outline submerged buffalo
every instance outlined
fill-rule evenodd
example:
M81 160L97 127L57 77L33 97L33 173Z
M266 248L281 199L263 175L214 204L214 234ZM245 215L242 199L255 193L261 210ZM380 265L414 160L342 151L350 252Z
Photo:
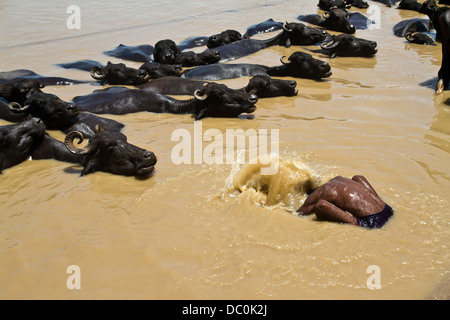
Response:
M316 14L303 16L299 16L298 19L324 28L328 30L336 31L345 33L352 34L356 32L356 28L354 24L350 20L350 16L348 12L344 9L338 8L333 8L329 11L327 11L322 14L322 17ZM361 24L363 28L367 28L367 18L366 20L366 24Z
M327 78L331 76L331 68L329 63L313 58L310 54L303 52L294 52L288 59L288 61L285 61L283 56L281 59L282 66L274 67L269 68L267 72L270 76L280 76L282 77L287 76L299 78L313 79L318 80L318 79Z
M410 43L423 44L428 45L432 45L434 44L434 40L429 36L427 34L421 33L407 33L405 37Z
M144 70L148 73L150 79L155 79L168 76L181 76L182 72L182 65L163 64L155 62L146 62L139 67L139 69Z
M436 86L436 93L440 94L449 88L450 76L450 7L439 7L434 0L429 0L424 2L419 12L428 15L436 31L436 39L442 41L442 61L440 70L438 72L438 82Z
M346 34L339 34L341 35L334 36L332 41L322 44L321 47L323 53L329 55L331 58L339 56L342 57L371 57L377 53L377 42L368 40L354 37L354 36Z
M33 94L42 91L40 90L46 86L40 84L37 80L29 79L25 79L17 81L9 83L0 84L0 97L4 99L9 102L16 102L22 105L28 97Z
M263 98L281 96L292 96L297 95L296 81L292 80L273 79L267 75L256 75L250 79L246 87L239 89L242 91L255 94L259 98ZM201 90L206 82L198 80L192 80L176 77L165 77L151 81L146 84L138 87L139 88L163 94L174 95L192 95L197 90Z
M242 35L238 32L239 31L229 29L217 34L213 35L208 38L207 47L211 49L243 39Z
M147 90L143 90L122 88L110 88L102 90L98 90L89 95L76 97L73 100L81 110L87 111L99 114L125 114L145 111L157 113L188 114L194 115L196 120L208 117L236 117L242 113L251 113L255 111L258 98L256 95L247 93L237 90L233 90L222 84L208 83L199 90L194 91L194 98L187 100L178 100L168 96Z
M30 79L38 81L40 85L50 86L51 85L69 85L86 83L88 81L82 81L60 77L49 77L40 75L30 70L24 69L20 69L11 71L4 72L0 72L0 84L3 84L15 82L26 79Z
M68 133L63 143L47 135L44 138L43 142L33 151L32 155L33 159L53 159L66 162L79 164L84 167L81 173L82 176L99 171L120 175L128 176L147 177L151 175L157 160L153 152L142 149L127 142L127 137L121 133L113 131L106 130L97 124L94 136L90 138L87 146L82 148L75 147L74 140L77 139L79 145L85 138L82 133L75 131Z
M16 124L8 125L4 126L0 126L0 174L5 169L12 167L24 161L29 158L33 151L41 142L45 134L45 124L38 118L32 118Z
M129 46L121 44L113 50L105 51L104 54L114 57L137 62L143 62L152 61L151 57L154 51L154 47L149 45Z
M153 53L154 61L159 63L166 64L174 64L176 58L180 53L181 52L175 42L169 39L159 40L155 45L154 51Z
M176 65L179 65L183 67L191 67L205 65L212 64L216 63L220 61L221 57L219 52L215 50L207 50L201 53L197 53L193 51L182 52L177 55L173 63Z
M292 45L312 45L324 41L328 34L323 30L313 27L306 26L302 23L286 23L283 26L283 31L279 33L275 36L269 39L264 40L252 39L245 39L221 46L215 49L220 53L221 59L220 61L222 62L246 56L272 46L284 46L289 47Z
M100 81L101 85L138 85L146 82L150 79L150 75L145 70L141 69L137 69L128 67L122 63L114 64L109 61L105 67L97 66L91 69L90 73L93 78Z
M75 130L81 131L86 136L92 136L94 133L95 125L99 123L107 129L115 131L119 131L125 126L114 120L102 118L92 114L84 112L80 112L76 106L62 100L54 95L41 92L30 95L22 105L16 102L6 103L0 100L0 118L12 122L20 122L32 117L39 117L48 129L57 129L67 133L67 132Z

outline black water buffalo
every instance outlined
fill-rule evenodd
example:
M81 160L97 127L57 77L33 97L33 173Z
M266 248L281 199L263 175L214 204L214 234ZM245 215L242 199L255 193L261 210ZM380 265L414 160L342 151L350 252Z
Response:
M276 22L272 19L271 18L263 22L248 27L245 33L242 37L245 38L249 38L254 35L257 34L272 32L278 30L282 29L284 23L280 22Z
M327 43L322 43L321 48L323 53L329 55L331 58L339 56L342 57L371 57L377 53L377 42L359 38L357 38L348 34L340 34L334 37L333 35L333 40Z
M155 63L156 62L164 64L174 64L175 62L176 57L180 54L180 51L178 47L175 42L169 39L164 39L166 40L161 40L156 43L155 45L153 55Z
M351 4L347 3L347 1L343 0L319 0L318 6L321 10L328 11L333 8L336 8L347 9L351 7Z
M434 40L429 36L425 34L421 33L408 33L405 37L409 42L419 44L432 45L434 44Z
M449 87L450 75L450 8L437 6L435 0L425 1L420 9L420 13L428 15L436 31L436 39L442 40L442 62L441 67L438 73L438 82L436 86L436 94L440 94Z
M313 58L310 54L303 52L293 52L287 61L282 60L286 57L281 57L282 66L272 67L267 70L267 74L271 76L287 76L299 78L314 79L316 80L329 77L331 76L331 67L327 62L323 61Z
M41 119L48 129L61 129L71 124L72 120L75 119L79 111L75 105L65 102L55 95L41 92L30 95L24 102L23 106L16 102L12 102L8 105L4 104L0 105L0 118L8 121L15 122L21 121L30 115Z
M93 78L99 81L103 85L109 84L110 85L138 85L146 82L150 79L150 75L145 70L141 69L137 69L129 67L122 63L114 64L109 61L105 67L97 66L91 69L90 73Z
M75 130L81 131L86 136L93 136L95 125L100 123L104 127L110 130L119 131L125 126L114 120L102 118L92 114L84 112L79 112L78 108L74 105L66 102L51 94L41 92L30 95L22 105L16 102L8 104L0 100L0 118L12 122L20 122L25 120L30 117L39 117L48 129L58 129L66 133Z
M356 28L354 24L349 21L350 16L347 10L339 8L333 8L329 11L327 11L322 14L322 17L316 14L303 16L299 16L297 19L319 26L328 30L336 31L345 33L352 34L356 32ZM367 22L365 26L367 28Z
M182 66L180 65L163 64L155 62L147 62L142 65L138 68L146 71L151 79L155 79L168 76L181 76L182 72Z
M16 124L8 125L4 126L0 126L0 175L3 170L19 164L29 158L33 151L40 143L45 133L45 124L38 118L32 118Z
M415 18L411 18L413 19L407 19L400 22L396 24L393 28L393 32L395 36L400 37L405 37L409 33L417 33L428 32L429 20L427 19Z
M269 67L263 65L243 63L241 64L228 64L216 64L204 66L200 66L195 68L189 69L184 71L181 77L187 79L197 80L214 81L218 80L238 78L243 77L249 77L257 75L267 75L267 71Z
M182 52L177 55L174 61L174 65L180 65L183 67L190 67L204 65L213 64L219 62L221 58L219 52L215 50L207 50L201 53L196 53L193 51Z
M260 98L265 98L281 96L293 96L297 95L298 91L296 88L297 84L295 80L288 80L274 79L266 75L257 75L251 78L247 86L241 89L248 93L252 93L256 94Z
M240 40L242 40L242 36L238 31L230 29L229 29L217 34L213 35L208 38L207 47L211 49Z
M137 62L143 62L152 61L151 57L154 51L154 47L147 45L129 46L121 44L113 50L106 51L103 53L109 56Z
M4 98L7 102L16 102L22 105L30 95L42 91L40 90L46 86L40 84L37 80L29 79L25 79L9 83L0 84L0 97Z
M255 104L259 98L256 95L237 90L233 90L222 84L208 83L199 90L194 91L194 98L187 100L178 100L168 96L147 90L133 89L129 89L121 87L114 87L102 90L96 90L90 95L75 97L73 100L81 110L87 111L99 114L124 114L145 111L157 113L188 114L194 115L196 120L208 117L236 117L242 113L250 113L254 112L256 108Z
M15 82L26 79L30 79L38 81L42 85L48 86L51 85L69 85L86 83L86 81L82 81L76 80L60 77L49 77L40 75L30 70L24 69L20 69L11 71L4 72L0 72L0 84Z
M398 8L399 9L416 11L418 12L419 11L422 4L423 3L420 3L416 0L403 0L399 3Z
M346 0L346 3L349 5L359 8L364 9L369 7L369 5L366 1L362 0Z
M252 77L246 87L239 89L245 92L254 94L259 98L263 98L281 96L292 96L297 95L296 81L290 80L273 79L266 75L258 75L253 77ZM141 86L138 86L139 88L163 94L172 95L192 95L197 90L201 90L207 81L193 80L177 77L163 77L149 82Z
M113 131L106 130L97 124L94 136L90 138L87 146L82 148L75 147L74 140L78 138L80 144L85 138L82 133L75 131L68 133L63 143L46 135L42 143L32 152L32 159L53 159L66 162L80 164L84 167L81 173L82 176L99 171L120 175L128 176L147 177L151 175L157 160L153 152L142 149L127 142L127 137L121 133Z
M242 57L254 53L272 46L284 46L288 47L292 45L311 45L325 40L327 33L320 29L306 26L301 23L285 23L283 26L283 31L271 38L265 40L249 39L245 39L221 46L215 49L220 53L222 62Z

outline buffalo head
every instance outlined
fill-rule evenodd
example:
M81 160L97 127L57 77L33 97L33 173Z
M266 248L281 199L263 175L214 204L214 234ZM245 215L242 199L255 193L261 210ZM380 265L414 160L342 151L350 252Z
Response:
M334 36L332 41L327 43L323 43L321 46L323 52L331 57L339 56L344 57L369 57L375 55L377 52L377 42L368 40L354 37L354 36L346 34L339 34L341 35Z
M45 126L39 118L32 118L16 124L10 125L0 127L0 173L5 169L11 167L20 163L27 159L31 154L33 150L39 143L42 139L45 133Z
M282 66L275 67L269 68L267 73L272 76L288 76L300 78L315 79L319 79L326 78L331 76L331 67L327 62L323 61L313 58L310 54L303 52L298 52L293 53L286 62L285 57L282 57L281 60Z
M156 62L147 62L142 65L141 65L139 69L144 70L148 73L150 79L155 79L167 76L181 76L182 72L182 65L163 64Z
M255 111L256 107L255 105L259 98L255 94L246 92L239 90L230 89L226 85L214 83L206 83L203 88L194 92L194 96L197 101L197 107L195 112L196 120L199 120L206 117L235 117L243 113L251 113Z
M184 67L190 67L204 65L212 64L216 63L220 61L221 57L219 52L214 50L207 50L201 53L196 53L193 51L183 52L178 55L175 60L175 64L181 65Z
M327 32L321 29L307 26L302 23L290 23L286 22L283 26L283 29L288 39L290 45L312 45L325 40L327 36Z
M229 30L224 31L219 34L216 34L209 37L207 43L207 47L211 49L240 40L242 40L242 36L238 31L229 29Z
M159 63L166 64L174 64L176 58L180 52L179 48L178 47L175 42L169 39L164 39L166 40L161 40L156 43L155 46L153 54L154 58L154 61Z
M138 85L147 82L150 78L149 74L144 70L140 69L136 69L128 67L123 63L115 64L108 62L106 67L102 67L98 66L91 69L90 73L93 78L100 81L102 84L119 85Z
M98 171L102 171L115 174L129 176L148 177L154 170L154 166L157 161L156 157L153 152L142 149L127 142L127 138L124 134L117 132L105 130L100 126L96 126L96 133L89 141L86 147L82 148L77 148L74 144L75 138L79 139L78 144L82 142L84 137L80 132L76 131L70 132L65 139L65 144L69 151L76 154L85 156L81 163L84 168L81 173L82 176Z
M356 29L354 25L350 23L349 18L348 12L344 9L334 8L329 11L325 12L322 16L325 20L323 24L327 29L342 32L349 34L352 34L356 32Z
M297 95L298 91L296 88L297 83L293 80L289 80L273 79L266 75L256 75L250 79L249 83L243 90L248 93L252 93L256 94L260 98L273 97L280 96L293 96Z
M48 129L62 129L68 126L77 116L79 112L78 108L74 105L66 102L54 95L41 92L39 92L29 96L22 105L16 102L10 102L9 107L12 112L27 114L40 118L44 123Z
M0 84L0 96L7 100L9 102L16 102L22 105L26 99L32 94L37 92L41 92L40 88L41 89L46 86L40 84L38 81L31 79L23 79L18 81L4 84Z

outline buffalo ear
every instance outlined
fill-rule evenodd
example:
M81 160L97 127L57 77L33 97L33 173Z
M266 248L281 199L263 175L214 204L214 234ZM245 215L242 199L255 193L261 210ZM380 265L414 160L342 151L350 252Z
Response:
M94 173L96 170L96 165L94 160L89 160L91 161L88 161L84 167L84 168L81 173L81 176L84 176L90 173Z
M195 116L196 116L195 121L200 120L207 117L207 108L204 108L202 109L198 112L197 112Z
M8 145L9 143L9 137L6 131L2 132L0 132L0 149Z

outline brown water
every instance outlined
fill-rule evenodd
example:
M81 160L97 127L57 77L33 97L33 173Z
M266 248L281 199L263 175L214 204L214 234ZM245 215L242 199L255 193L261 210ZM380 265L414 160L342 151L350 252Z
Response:
M356 36L378 41L379 53L373 58L328 58L319 54L313 56L330 62L333 74L329 80L320 82L298 79L299 96L259 99L253 119L203 119L202 130L217 129L225 135L226 129L279 130L279 170L276 176L260 176L258 164L174 164L170 154L178 142L170 140L173 130L183 128L194 134L194 122L191 116L143 113L109 117L125 124L124 132L131 143L153 151L158 158L155 174L146 181L99 172L79 178L80 167L51 160L26 162L5 171L0 177L0 297L6 299L289 299L415 299L444 298L448 289L449 265L450 108L443 103L450 94L435 99L433 88L441 60L440 47L408 44L392 35L392 27L399 21L421 15L379 5L381 12L381 29L357 31ZM178 42L192 36L209 35L231 28L244 32L248 26L272 18L277 21L296 21L297 15L317 12L317 0L305 1L205 1L157 1L76 1L81 9L81 30L66 29L68 1L1 1L0 70L29 69L44 75L90 80L87 72L61 69L53 64L89 59L104 63L121 61L102 54L122 43L127 45L154 44L161 39L170 38ZM319 184L337 175L350 177L356 173L366 176L383 199L395 209L395 215L382 230L368 230L352 226L316 221L314 217L301 218L292 213L304 200L304 183ZM238 60L244 62L278 65L280 57L305 48L274 47ZM76 95L87 94L99 87L85 84L63 87L45 87L45 91L69 101ZM80 266L81 289L69 290L66 284L70 264ZM367 284L372 264L379 267L381 289L370 290ZM222 81L232 87L242 87L248 78ZM61 132L50 132L57 139L65 138ZM124 62L133 67L139 63ZM368 16L367 10L357 10Z

